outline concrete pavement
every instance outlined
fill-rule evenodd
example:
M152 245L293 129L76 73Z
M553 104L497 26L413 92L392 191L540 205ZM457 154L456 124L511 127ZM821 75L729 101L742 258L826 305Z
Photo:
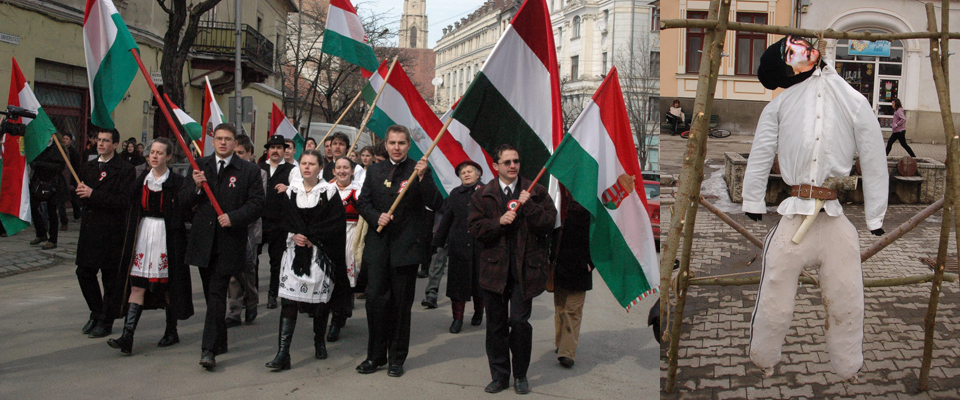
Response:
M218 367L210 373L198 366L204 310L199 275L193 270L193 286L196 315L179 325L181 344L162 349L155 347L164 329L163 311L145 311L136 332L133 356L125 357L107 346L106 339L90 339L79 332L88 313L76 282L73 259L78 224L71 223L70 230L61 236L59 251L43 251L25 244L34 237L32 229L0 241L0 291L0 398L14 399L43 398L311 398L472 399L520 397L510 389L496 396L482 392L490 377L485 354L483 327L466 326L458 336L447 332L451 320L449 299L441 296L440 308L426 311L419 306L420 294L414 306L410 353L406 363L406 374L399 379L387 377L385 369L369 376L356 373L353 368L364 359L367 339L364 302L358 299L353 318L349 320L340 341L328 344L329 360L313 359L312 320L301 314L292 346L293 369L274 374L262 366L276 354L279 310L266 310L263 292L256 324L229 329L229 353L217 357ZM599 276L594 274L594 290L587 294L576 364L571 370L560 367L555 356L552 294L546 293L535 299L531 321L535 328L532 361L528 376L533 392L524 398L605 399L659 399L657 355L659 348L646 324L647 311L657 298L648 298L628 313L618 306ZM269 276L266 255L261 258L261 288L266 288ZM122 321L117 320L112 337L119 337ZM427 280L419 279L417 292L421 293Z

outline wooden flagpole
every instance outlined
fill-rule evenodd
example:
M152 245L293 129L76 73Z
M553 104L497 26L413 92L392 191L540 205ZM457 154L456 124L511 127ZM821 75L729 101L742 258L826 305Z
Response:
M58 134L55 133L52 137L55 144L66 162L66 164L75 180L78 184L83 182L79 179L78 175L74 169L68 156L64 150L58 138Z
M440 140L447 131L448 126L453 120L453 118L449 118L440 131L427 151L421 159L422 160L428 160L430 155ZM412 184L406 184L402 189L389 210L387 214L392 216L398 205L411 185ZM412 182L417 176L417 171L415 170L408 179L408 182ZM377 231L378 233L382 231L383 226L378 226Z
M142 61L136 49L129 50L133 55L155 98L162 112L171 128L175 134L177 140L188 159L193 170L200 170L192 153L182 137L164 101L161 97ZM218 215L224 214L220 206L216 200L206 181L203 181L202 187ZM193 179L189 176L188 179Z
M344 156L348 156L355 147L363 130L374 112L376 105L383 91L387 85L389 79L398 61L398 56L395 56L392 61L382 85L364 118L354 138L354 142L344 155Z

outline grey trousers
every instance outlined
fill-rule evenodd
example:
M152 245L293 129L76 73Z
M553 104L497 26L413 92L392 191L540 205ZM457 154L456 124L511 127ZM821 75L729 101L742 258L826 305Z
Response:
M436 300L438 297L438 293L441 280L447 267L448 259L448 252L446 247L438 248L437 252L432 258L428 274L429 279L425 293L425 298L428 298Z

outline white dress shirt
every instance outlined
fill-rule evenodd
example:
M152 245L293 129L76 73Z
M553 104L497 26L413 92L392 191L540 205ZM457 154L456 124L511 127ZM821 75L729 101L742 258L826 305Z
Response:
M872 230L882 227L888 200L888 177L885 150L880 126L870 104L838 75L830 61L824 68L815 70L808 79L785 90L767 105L760 116L744 177L742 208L744 212L762 214L766 212L765 196L768 179L775 155L779 152L779 164L782 178L787 185L811 184L821 187L827 178L848 176L854 162L854 155L859 154L865 203L865 217L868 228ZM784 216L811 215L817 212L814 199L789 197L780 204L777 211ZM843 214L842 207L836 199L825 202L824 208L828 215L836 217Z
M498 179L498 180L501 190L502 193L506 194L506 189L509 187L511 191L511 194L516 193L516 189L517 183L520 179L515 179L512 183L508 184L504 183L501 179Z

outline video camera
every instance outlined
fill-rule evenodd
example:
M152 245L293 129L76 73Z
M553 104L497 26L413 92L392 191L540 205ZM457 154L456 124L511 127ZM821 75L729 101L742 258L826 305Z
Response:
M0 135L5 134L10 134L16 136L24 136L26 126L19 122L14 122L13 120L19 121L20 118L28 118L33 119L37 118L37 114L29 110L20 107L8 106L6 111L0 111L0 114L7 116L0 124Z

